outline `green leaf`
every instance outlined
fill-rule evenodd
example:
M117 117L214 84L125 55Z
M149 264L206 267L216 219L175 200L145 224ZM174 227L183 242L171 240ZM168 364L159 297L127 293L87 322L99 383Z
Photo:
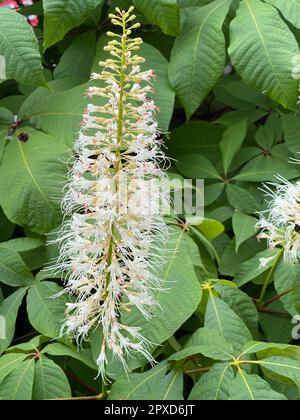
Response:
M30 122L37 128L51 135L63 145L64 143L69 146L73 144L79 130L82 119L83 111L88 101L84 97L84 93L87 87L87 83L70 89L66 86L68 90L51 94L47 93L45 89L34 92L30 100L25 101L20 111L20 118ZM59 82L64 82L65 79Z
M45 242L43 239L37 238L22 237L9 240L10 241L0 243L0 248L4 247L12 251L17 252L30 270L34 270L40 268L45 263L46 259L46 253ZM1 255L1 248L0 253Z
M15 225L9 221L3 212L2 208L0 206L0 242L5 241L7 241L12 235L15 228Z
M262 242L258 242L256 238L254 237L248 240L241 245L237 254L235 251L235 239L232 240L226 247L222 256L221 263L219 269L222 274L227 276L234 277L239 270L241 265L248 260L255 256L260 250L265 250L265 246ZM258 260L254 269L256 270L257 265L259 264L259 260Z
M236 240L236 245L235 250L237 253L240 246L240 245L250 238L255 234L257 229L256 230L257 219L253 217L246 214L240 212L236 212L233 216L232 220L233 230L235 234Z
M251 335L249 331L241 319L233 312L228 304L220 299L216 297L211 292L208 301L207 308L205 316L205 327L212 329L216 329L233 347L235 352L238 353L243 349L244 345L247 341L251 340Z
M46 84L42 69L41 58L39 51L38 42L32 27L27 23L25 18L14 11L9 10L5 8L0 8L0 57L5 57L5 73L6 79L14 79L21 83L37 86Z
M62 323L65 317L65 307L67 300L66 296L54 297L63 290L62 288L52 282L43 281L33 285L28 292L27 301L27 309L29 320L32 326L43 335L53 338L57 338L60 334Z
M223 224L216 220L209 219L205 218L201 224L197 225L197 227L205 236L209 241L211 241L219 236L224 232L225 228Z
M168 66L169 64L166 58L155 48L149 44L145 43L141 47L140 54L146 61L141 65L141 69L146 71L151 67L154 71L157 77L157 78L153 83L153 87L155 91L152 95L156 105L159 107L159 111L156 116L159 128L162 132L168 132L170 123L172 117L175 99L175 93L170 84L168 76Z
M43 353L47 354L51 356L64 356L71 357L83 363L87 366L94 370L98 369L97 368L90 355L87 351L83 350L79 350L75 347L67 346L61 343L52 343L50 344L49 344L43 349L41 353Z
M245 344L243 351L243 356L251 354L258 354L258 358L264 358L272 356L282 356L295 359L296 360L300 360L300 350L299 346L292 345L280 343L264 342L252 341Z
M64 372L56 363L42 355L35 364L32 397L33 400L43 400L59 398L67 398L71 397L71 389L68 381Z
M133 3L137 9L145 15L150 22L160 27L164 33L168 35L175 36L179 34L180 30L179 8L177 0L153 0L150 2L147 0L133 0Z
M272 148L276 139L273 132L270 128L265 125L266 126L260 126L258 130L255 135L255 139L257 144L264 150L269 152Z
M183 349L175 353L169 357L169 360L175 361L179 361L186 358L196 354L201 354L209 358L219 360L230 360L232 357L233 349L231 345L220 335L218 331L205 328L200 328L195 331L185 344Z
M194 154L195 155L186 155L179 161L175 163L176 167L179 171L181 173L186 177L193 179L202 179L200 178L209 179L222 179L220 175L217 171L213 165L208 159L203 156Z
M291 319L287 312L286 316L275 316L271 313L265 313L261 312L259 315L259 321L262 331L263 331L267 341L271 342L284 343L290 343L293 339L292 333L294 326L291 321ZM271 310L277 311L285 313L284 308L280 300L278 300L267 307ZM270 295L271 297L275 295Z
M1 356L3 357L0 357L0 384L3 380L3 379L19 366L27 356L26 354L17 354L14 353L10 354L6 354Z
M233 65L246 83L256 88L286 108L296 111L296 105L298 93L298 83L292 76L292 60L295 55L299 54L299 49L295 37L281 18L275 8L259 0L244 0L240 5L236 16L233 20L230 26L230 41L229 52Z
M300 384L300 367L299 360L295 360L278 356L274 356L276 357L271 357L263 360L259 362L260 366L261 366L278 375L282 377L292 380L299 388Z
M179 37L175 41L171 56L169 75L170 81L176 92L186 112L188 120L199 106L203 100L216 83L222 74L224 68L226 55L225 46L225 39L222 30L222 26L231 2L230 0L217 0L206 6L199 8L190 8L184 9L183 14L184 23L182 31Z
M22 342L6 349L6 353L32 353L38 349L45 343L49 342L49 338L41 335L37 335L30 340L26 342Z
M44 12L44 50L62 40L67 32L83 23L88 16L103 0L43 0Z
M94 58L96 47L96 38L95 33L91 32L87 32L82 34L75 38L71 45L65 50L57 66L54 71L54 79L62 79L66 78L77 79L81 80L81 83L88 81L90 76L92 63Z
M219 282L214 285L214 289L219 293L221 297L240 318L252 333L257 333L258 327L258 313L256 307L253 302L251 298L245 293L241 290L236 287Z
M280 298L281 301L286 310L292 315L298 315L297 305L299 298L294 286L298 283L300 274L300 265L286 265L285 261L281 261L275 271L274 276L274 284L276 291L278 295L286 293L289 289L294 289L288 293Z
M267 1L267 3L271 4L277 8L282 14L285 18L288 21L293 24L296 28L300 29L300 1L298 0L293 0L289 1L283 0L265 0Z
M48 232L59 224L61 220L61 215L59 199L62 193L62 189L65 179L66 166L61 160L66 158L65 147L61 145L51 137L41 132L38 132L32 129L27 129L29 136L28 142L24 143L16 140L11 142L6 148L0 168L0 204L6 215L13 222L22 226L27 226L39 233L43 233Z
M234 380L234 374L231 366L227 363L218 363L213 365L208 373L205 373L194 386L189 396L188 400L228 400L231 387Z
M32 359L24 361L6 377L0 385L0 400L31 400L32 396L33 382L34 378L35 362L33 358Z
M282 121L284 133L285 141L288 148L292 153L297 154L299 151L299 139L300 123L300 119L299 115L294 115L282 114L281 117L282 117Z
M240 369L239 370L236 377L231 387L229 400L285 400L287 399L284 395L280 394L273 390L269 384L257 375L247 374L244 370Z
M230 183L226 185L226 193L228 200L229 204L237 211L247 212L248 213L252 213L257 210L259 206L256 200L252 194L248 191L235 184Z
M240 287L246 284L271 268L274 263L274 259L270 258L276 256L279 250L277 249L271 251L267 250L260 252L250 259L241 264L240 268L237 271L234 280L235 283ZM263 258L271 259L265 265L261 266L260 261Z
M22 302L24 296L28 288L20 288L5 299L0 303L0 315L5 318L5 339L0 339L0 353L1 355L4 351L10 344L14 336L16 319L18 314L18 310Z
M210 123L206 121L192 121L171 131L171 136L170 140L166 139L166 144L168 148L168 155L177 159L177 160L181 160L183 156L195 154L200 155L205 155L212 163L217 163L219 159L219 142L221 141L224 130L223 128ZM186 141L182 141L183 137ZM202 141L199 141L200 137Z
M24 263L22 259L17 252L4 247L0 243L0 282L1 282L14 287L19 287L26 286L32 284L34 278L28 268Z
M215 202L221 195L225 187L225 183L223 182L218 182L216 183L215 183L208 185L205 186L205 191L204 198L205 206L207 206Z
M220 144L220 148L222 153L222 157L223 167L225 174L227 174L229 170L234 157L241 147L245 137L247 133L247 122L244 118L243 120L237 123L230 126L224 133L223 138Z
M168 363L163 362L146 372L142 373L133 373L128 376L120 377L113 385L108 400L183 400L183 376L182 372L179 368L175 370L170 370Z

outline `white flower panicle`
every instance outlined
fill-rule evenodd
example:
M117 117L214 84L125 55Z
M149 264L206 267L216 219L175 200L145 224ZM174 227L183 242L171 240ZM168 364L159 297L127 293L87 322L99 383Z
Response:
M257 225L262 230L257 238L263 238L268 240L269 249L273 249L276 247L280 247L284 248L284 258L287 263L294 264L300 262L300 181L292 183L279 176L280 184L273 184L274 190L270 187L266 187L266 193L270 198L268 210L261 212L260 219Z
M155 116L157 109L148 95L153 91L150 81L154 76L153 71L142 71L140 66L145 60L136 54L143 42L141 38L130 39L131 31L140 25L132 23L136 16L131 15L133 6L126 12L116 8L115 14L111 15L112 23L121 29L121 34L107 32L113 38L104 49L110 53L111 58L99 63L103 70L90 76L97 86L88 88L86 95L94 99L95 105L90 104L85 111L80 135L75 145L76 156L63 202L63 208L67 218L58 239L61 243L60 254L56 269L67 273L65 292L75 296L74 302L67 305L64 331L74 336L79 343L98 325L102 325L103 339L98 360L99 371L105 381L108 361L108 351L121 361L126 371L128 359L133 353L140 353L153 363L149 349L150 343L141 335L139 327L127 326L123 321L123 314L136 307L144 317L149 318L155 304L155 293L160 287L160 281L156 273L157 261L153 260L161 243L167 237L167 228L162 215L161 204L169 199L157 185L165 176L159 165L165 160L158 137L158 128Z

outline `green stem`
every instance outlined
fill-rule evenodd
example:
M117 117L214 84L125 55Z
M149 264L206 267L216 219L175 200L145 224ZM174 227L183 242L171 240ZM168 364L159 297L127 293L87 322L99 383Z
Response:
M258 302L258 306L262 305L264 300L265 295L267 291L269 284L270 284L274 274L282 257L284 252L284 248L281 248L271 269L264 283Z
M122 142L123 128L123 119L124 113L123 100L124 96L125 74L124 67L126 63L126 23L123 19L123 26L122 49L121 61L120 80L120 90L119 107L118 118L117 137L117 141L119 146L118 153L118 159L119 161L117 171L117 175L120 170L122 165L121 157L120 148ZM108 247L107 262L107 268L111 265L113 254L113 232L112 232ZM106 275L106 288L108 287L110 280L110 272L108 271ZM116 194L118 191L118 182L116 182Z
M84 400L100 400L104 399L104 396L101 392L101 394L93 396L76 397L64 398L57 398L53 400L79 400L77 401Z

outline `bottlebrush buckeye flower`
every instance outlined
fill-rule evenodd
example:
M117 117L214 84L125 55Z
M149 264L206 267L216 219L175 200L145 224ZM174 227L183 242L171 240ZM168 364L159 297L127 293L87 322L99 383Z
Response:
M261 212L260 219L257 225L262 230L258 237L267 239L270 250L278 246L284 248L284 259L287 263L292 264L298 263L300 259L300 181L292 183L279 176L280 184L275 184L275 191L268 187L266 193L270 198L268 210Z
M99 63L103 70L99 73L93 73L91 77L97 86L88 88L86 95L95 101L85 109L80 135L75 145L75 158L63 203L63 209L68 218L59 234L60 254L56 268L68 274L64 292L76 296L75 302L67 305L64 331L74 336L79 343L98 325L102 325L103 341L99 349L98 365L100 374L106 381L107 363L107 352L111 351L128 372L128 358L135 353L140 353L153 363L149 349L150 343L141 335L140 328L124 325L121 314L136 307L144 317L150 318L155 303L155 293L160 287L160 280L157 275L157 252L167 235L167 228L162 215L162 205L169 198L158 185L165 175L158 165L165 159L158 136L158 127L155 116L157 109L148 94L153 91L151 81L155 75L153 71L141 71L140 65L145 60L136 54L143 41L139 38L130 39L132 30L141 26L134 21L131 8L126 12L116 8L115 14L110 15L113 24L122 30L121 34L108 32L108 36L113 38L104 49L110 53L111 58Z

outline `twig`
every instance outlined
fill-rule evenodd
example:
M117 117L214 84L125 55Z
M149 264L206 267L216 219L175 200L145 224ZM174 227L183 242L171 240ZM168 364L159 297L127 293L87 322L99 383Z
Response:
M266 307L270 305L274 302L278 300L286 295L290 293L295 289L291 288L286 291L274 297L266 302L265 303L265 307Z
M267 313L276 315L288 318L290 318L290 314L286 312L282 311L273 310L265 307L257 307L258 311L262 313Z
M188 375L190 374L197 373L203 373L207 372L212 368L210 367L203 367L201 368L197 368L185 371L184 373Z

